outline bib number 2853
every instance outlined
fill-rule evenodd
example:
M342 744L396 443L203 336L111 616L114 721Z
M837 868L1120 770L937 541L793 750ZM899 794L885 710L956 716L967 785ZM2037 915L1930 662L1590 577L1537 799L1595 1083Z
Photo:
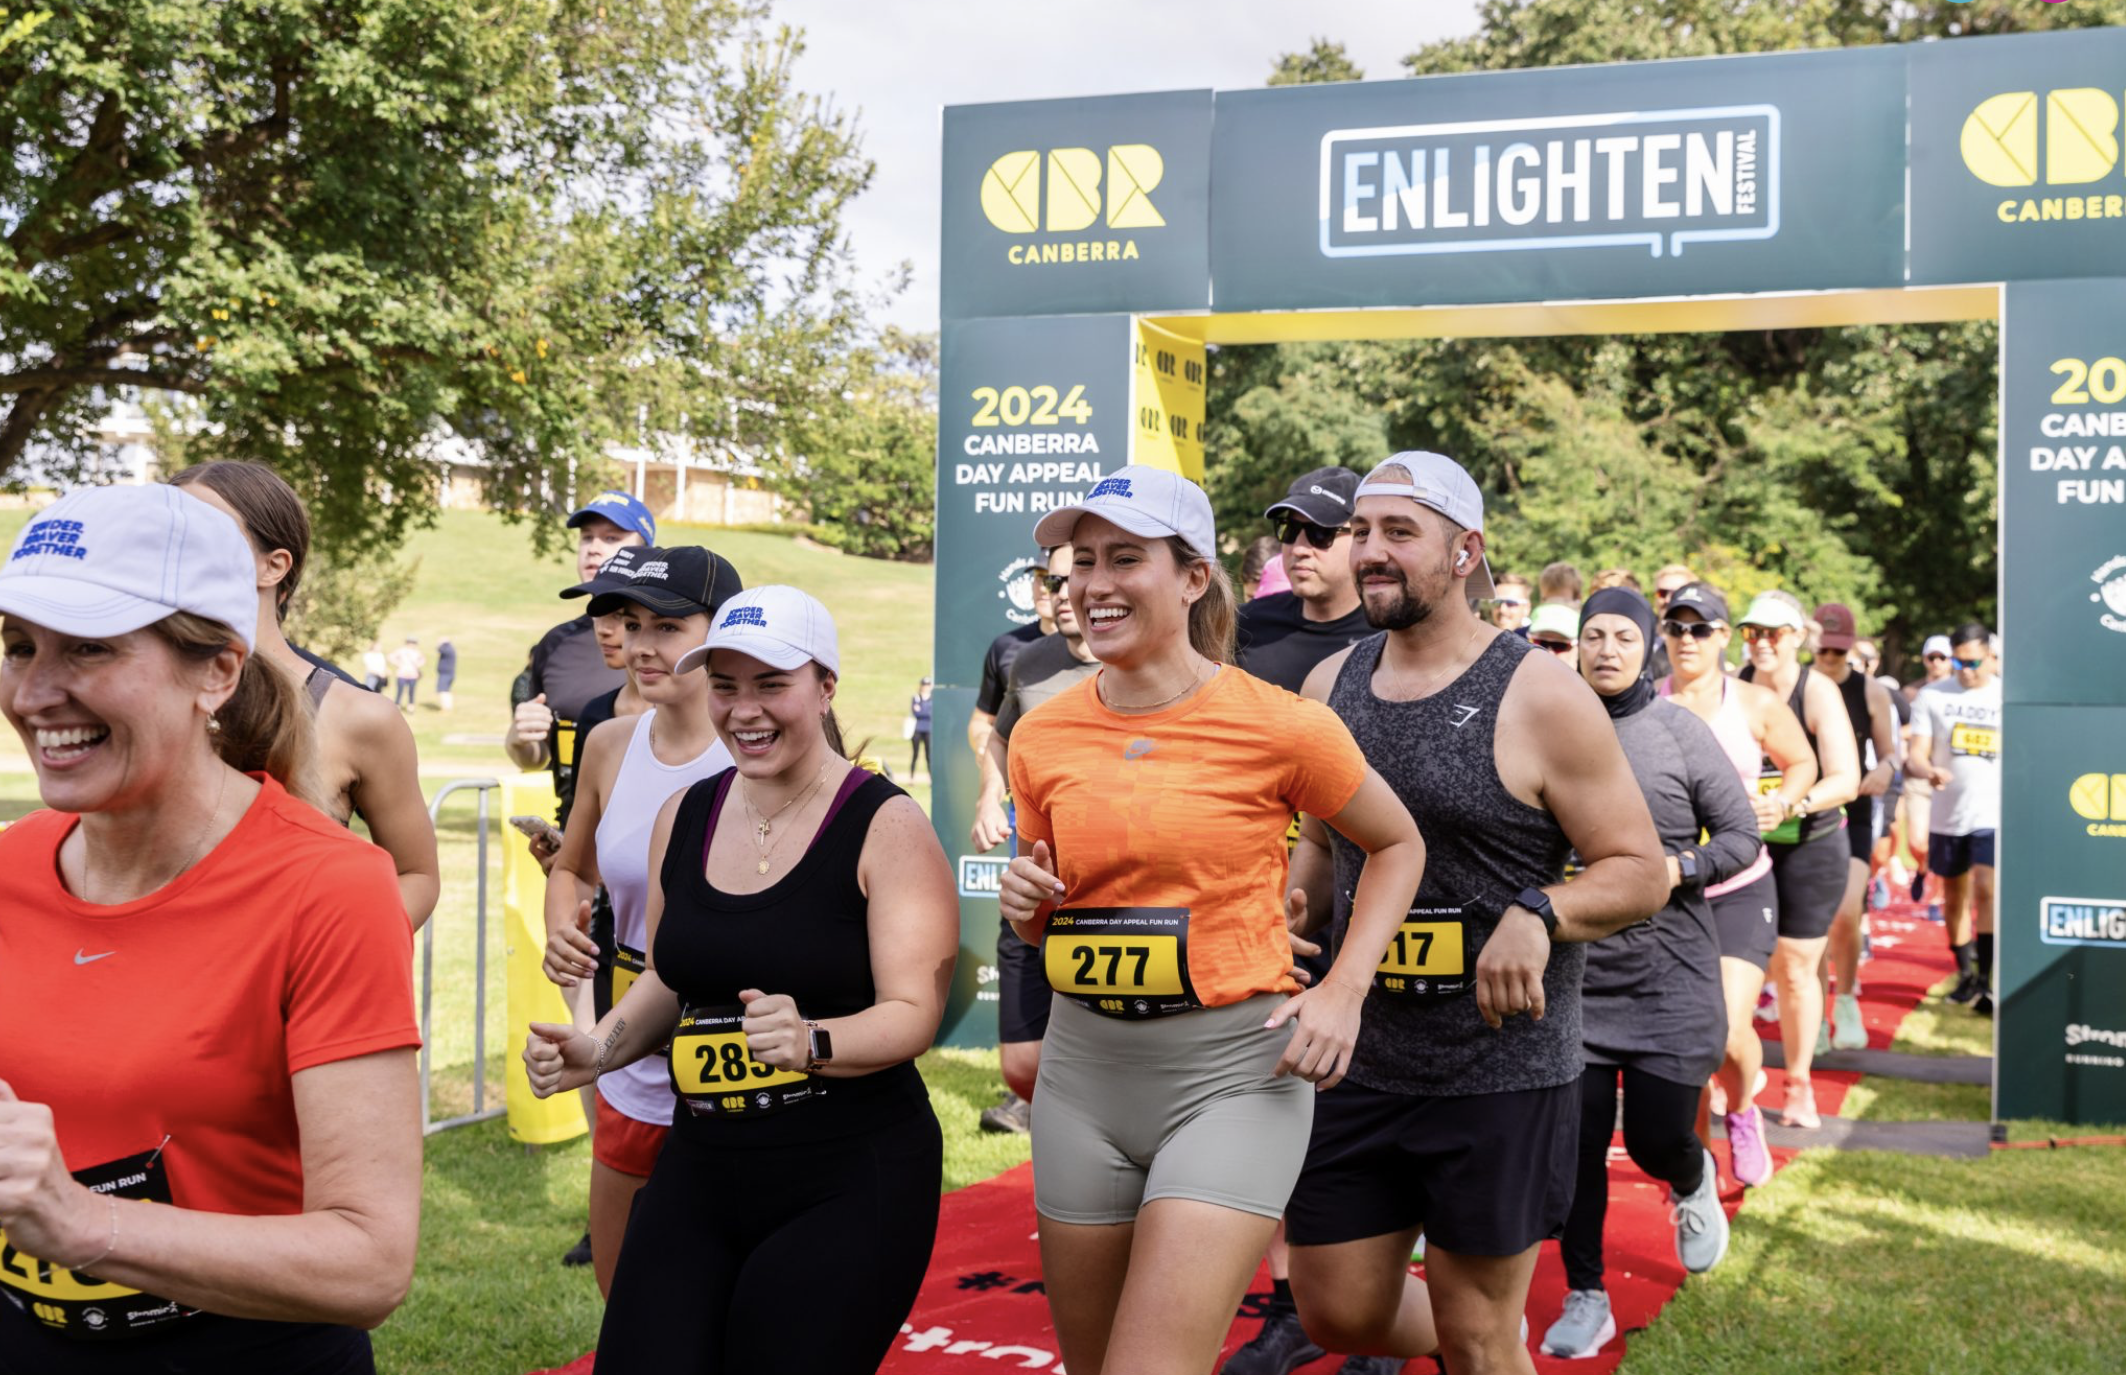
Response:
M810 1074L767 1066L751 1057L742 1027L743 1015L740 1009L685 1010L671 1042L670 1075L676 1092L695 1115L761 1115L811 1099L817 1091Z

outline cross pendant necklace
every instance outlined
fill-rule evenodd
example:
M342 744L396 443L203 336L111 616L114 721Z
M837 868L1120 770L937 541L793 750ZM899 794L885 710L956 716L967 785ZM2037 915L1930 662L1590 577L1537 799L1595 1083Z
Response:
M816 792L824 781L828 765L824 762L812 785L801 794L794 796L767 816L762 816L752 800L751 793L742 776L738 780L743 799L748 810L753 816L756 835L756 849L760 852L755 871L763 876L769 872L771 865L771 853L775 845L768 842L773 820L794 804L800 806Z

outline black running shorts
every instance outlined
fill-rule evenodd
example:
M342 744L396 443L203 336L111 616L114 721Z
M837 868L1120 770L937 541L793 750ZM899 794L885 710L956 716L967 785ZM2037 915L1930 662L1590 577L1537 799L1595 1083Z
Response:
M1423 1226L1429 1246L1472 1256L1513 1256L1562 1231L1574 1194L1578 1149L1580 1083L1578 1079L1540 1089L1449 1097L1383 1093L1348 1082L1318 1096L1307 1160L1286 1212L1287 1236L1293 1246L1334 1245Z
M1025 942L1006 920L1000 919L997 966L999 983L998 1034L999 1043L1039 1042L1044 1038L1049 1020L1052 991L1046 979L1039 949Z
M1815 939L1827 936L1845 892L1849 869L1850 849L1840 830L1825 830L1798 844L1770 844L1779 903L1777 918L1779 937L1791 939Z
M1742 888L1710 898L1709 903L1718 936L1721 956L1748 961L1760 970L1765 970L1775 949L1778 934L1779 896L1775 873L1768 872Z

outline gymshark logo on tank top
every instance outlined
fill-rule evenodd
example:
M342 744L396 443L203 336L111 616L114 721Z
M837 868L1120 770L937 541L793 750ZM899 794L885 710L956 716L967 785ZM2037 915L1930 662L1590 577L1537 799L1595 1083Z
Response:
M1481 712L1479 707L1460 704L1455 704L1449 723L1451 727L1458 728L1464 726Z
M1779 232L1780 114L1775 105L1744 105L1332 130L1320 142L1320 252L1330 258L1394 255L1636 246L1657 258L1679 256L1689 243L1773 238Z

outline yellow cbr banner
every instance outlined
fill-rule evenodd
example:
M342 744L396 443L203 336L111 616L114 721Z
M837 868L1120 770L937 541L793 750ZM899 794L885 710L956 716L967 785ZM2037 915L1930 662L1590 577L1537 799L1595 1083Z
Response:
M541 968L546 940L543 914L546 879L529 848L529 840L511 825L500 826L503 853L502 902L507 958L507 1019L509 1052L505 1058L507 1123L511 1139L530 1144L552 1144L572 1139L587 1132L579 1095L573 1091L541 1100L532 1095L521 1054L531 1022L567 1023L571 1016L559 989L544 976ZM550 774L542 771L504 779L500 790L501 816L554 815L556 799Z

